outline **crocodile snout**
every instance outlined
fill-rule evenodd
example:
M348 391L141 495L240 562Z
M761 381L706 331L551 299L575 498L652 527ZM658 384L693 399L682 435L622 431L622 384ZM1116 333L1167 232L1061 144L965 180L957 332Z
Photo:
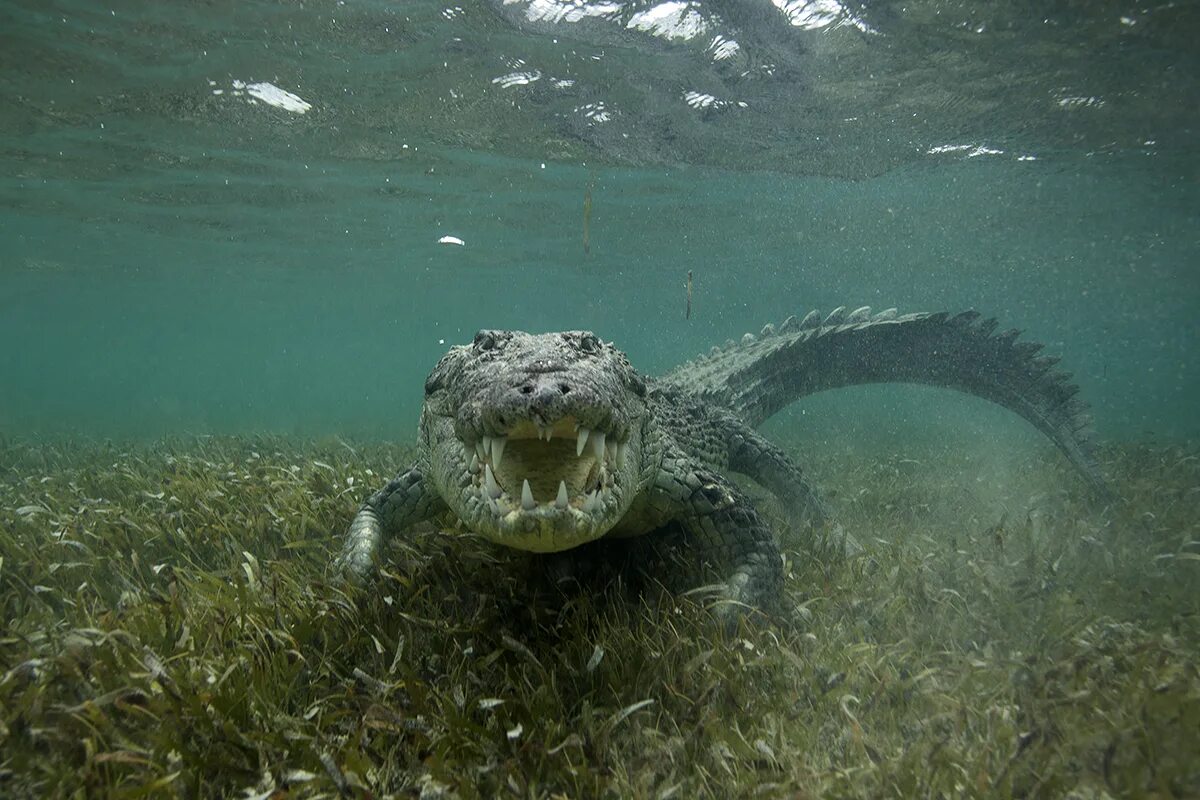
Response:
M514 388L514 399L517 404L527 406L531 412L544 419L549 420L565 415L567 400L574 390L572 382L560 373L531 374Z

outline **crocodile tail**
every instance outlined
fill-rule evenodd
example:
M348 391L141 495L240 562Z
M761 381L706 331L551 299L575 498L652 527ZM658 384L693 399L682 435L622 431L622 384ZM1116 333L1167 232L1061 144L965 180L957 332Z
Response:
M823 317L813 311L801 321L792 316L777 328L768 324L757 337L750 334L676 368L662 379L667 385L733 409L754 427L799 398L832 388L878 382L918 383L950 388L987 399L1021 415L1054 442L1097 491L1107 491L1088 436L1089 420L1070 375L1054 368L1059 358L1037 355L1043 345L1017 341L1020 331L1014 329L994 335L996 319L981 319L977 312L899 314L893 308L872 316L868 307L850 311L840 308Z

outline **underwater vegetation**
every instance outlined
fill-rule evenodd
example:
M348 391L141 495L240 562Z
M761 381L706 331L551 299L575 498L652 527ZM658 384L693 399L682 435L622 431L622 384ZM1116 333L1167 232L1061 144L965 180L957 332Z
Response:
M1098 508L1048 445L985 500L974 492L980 465L967 454L922 449L867 458L841 453L813 466L841 523L859 546L844 553L823 551L779 517L769 495L746 486L780 531L794 621L724 633L704 610L709 594L659 584L671 570L612 546L611 565L582 582L556 583L544 557L501 549L463 532L422 529L393 543L370 588L350 591L329 582L329 565L359 501L406 460L403 446L260 437L177 439L147 445L0 439L0 795L7 797L532 797L1196 797L1200 783L1200 447L1112 445L1100 453L1121 502Z

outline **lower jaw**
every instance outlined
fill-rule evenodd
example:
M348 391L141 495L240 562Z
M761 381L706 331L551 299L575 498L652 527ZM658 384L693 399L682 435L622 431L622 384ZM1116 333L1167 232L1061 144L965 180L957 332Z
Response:
M522 514L515 520L491 520L476 526L471 526L473 530L494 543L517 550L545 553L568 550L604 536L606 529L598 527L577 528L573 529L554 524L555 520L531 514Z
M477 493L474 503L469 501L459 514L468 529L495 543L516 549L535 552L555 552L570 549L601 537L612 527L607 522L609 516L598 506L593 513L586 513L575 507L577 497L567 509L560 509L544 504L530 510L508 508L503 499L497 502ZM502 504L498 513L490 508L498 503Z

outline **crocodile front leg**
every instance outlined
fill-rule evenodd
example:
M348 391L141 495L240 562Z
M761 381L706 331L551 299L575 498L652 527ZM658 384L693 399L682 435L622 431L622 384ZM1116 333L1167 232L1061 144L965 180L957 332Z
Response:
M385 536L390 536L447 510L444 501L424 476L422 466L418 463L404 471L369 498L360 508L350 526L341 552L334 563L335 575L358 585L365 582Z
M727 629L734 629L740 616L755 610L776 611L781 596L783 576L780 551L771 531L749 500L722 476L686 458L665 458L654 488L655 496L650 503L668 520L678 522L689 535L689 543L697 556L724 571L726 600L715 611Z
M787 510L794 521L813 528L821 528L830 522L831 516L827 506L819 492L796 463L779 447L765 438L754 429L730 415L724 415L721 420L728 448L728 461L730 469L747 475L775 495Z
M809 530L813 537L812 544L819 550L829 554L844 554L861 551L862 547L834 518L819 491L806 476L801 468L779 447L751 428L730 415L722 421L728 445L729 467L750 477L773 494L783 506L791 521Z

